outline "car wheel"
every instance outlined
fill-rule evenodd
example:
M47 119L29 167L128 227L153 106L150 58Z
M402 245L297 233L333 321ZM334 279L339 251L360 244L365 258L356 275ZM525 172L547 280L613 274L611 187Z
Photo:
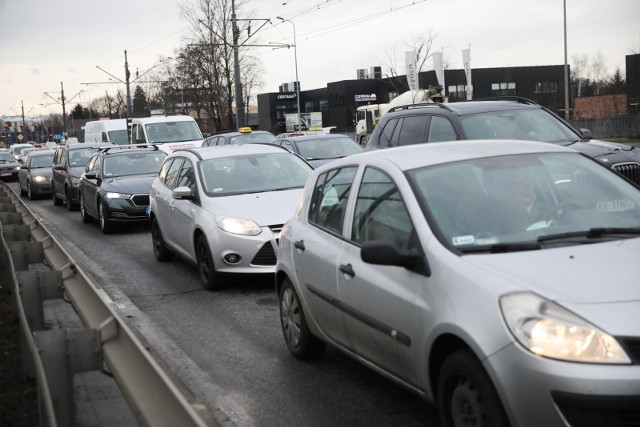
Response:
M208 291L219 289L221 286L220 279L216 273L210 249L209 248L206 237L204 235L200 235L197 241L196 248L196 252L197 264L203 287Z
M173 257L173 253L165 245L159 225L156 218L154 218L151 225L151 232L153 248L156 259L161 262L170 261Z
M112 226L111 221L109 221L106 215L106 211L104 205L102 201L98 201L98 220L103 234L109 234L112 230Z
M36 199L36 195L32 192L31 184L29 180L27 183L27 195L30 200L34 200Z
M81 218L83 223L88 223L93 221L93 218L89 215L88 215L86 211L86 207L83 196L80 192L79 196L80 204L79 202L80 208L80 212Z
M63 202L63 200L57 196L57 194L54 185L52 184L51 188L53 203L56 206L60 206Z
M77 204L72 202L71 200L71 196L70 191L68 187L65 187L66 206L68 211L73 211L77 209Z
M320 356L324 351L326 347L326 343L312 335L308 327L301 303L289 278L283 282L279 297L280 301L280 315L281 325L285 341L289 350L296 358L305 359L311 359Z
M444 426L451 427L500 427L509 425L506 415L496 391L488 375L477 358L468 350L463 350L452 353L444 362L438 380L438 400L440 416Z

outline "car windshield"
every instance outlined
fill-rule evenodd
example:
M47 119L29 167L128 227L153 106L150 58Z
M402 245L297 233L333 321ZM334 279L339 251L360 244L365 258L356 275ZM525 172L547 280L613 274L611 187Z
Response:
M122 145L126 145L129 143L128 132L127 130L114 130L108 132L110 141L115 144Z
M11 162L12 163L17 162L17 161L13 154L5 152L4 153L0 153L0 162L5 163Z
M327 159L343 157L363 151L363 148L348 137L339 137L337 138L324 138L299 140L296 143L298 150L301 156L308 160L317 159Z
M53 153L46 155L39 155L31 157L31 162L30 164L31 168L38 168L51 167L53 163Z
M13 150L15 155L20 155L24 153L24 150L34 148L33 146L29 145L28 146L16 147Z
M145 125L146 130L149 138L149 142L158 144L165 143L183 142L188 141L202 140L203 137L197 124L192 121L179 121L175 122L153 123Z
M640 191L621 176L578 154L570 153L544 153L483 158L426 167L409 171L407 175L432 226L443 242L468 252L509 248L520 244L537 249L541 241L556 244L580 244L600 241L604 238L621 238L640 235Z
M98 149L100 147L92 147L88 148L81 148L69 150L68 154L69 160L69 165L72 167L84 167L88 162L92 156Z
M257 133L253 132L251 133L242 134L230 138L230 144L237 144L260 143L272 143L278 139L271 133Z
M115 155L111 155L103 157L103 177L109 177L149 174L157 174L167 154L158 150L153 152L135 153L119 153Z
M247 193L263 192L296 188L302 188L311 172L312 168L297 156L283 151L282 153L254 154L211 159L200 162L199 169L204 191L211 196L223 196Z
M460 117L461 125L468 139L505 139L528 140L555 143L565 145L579 140L582 138L557 118L543 109L536 108L532 109L521 109L494 111Z

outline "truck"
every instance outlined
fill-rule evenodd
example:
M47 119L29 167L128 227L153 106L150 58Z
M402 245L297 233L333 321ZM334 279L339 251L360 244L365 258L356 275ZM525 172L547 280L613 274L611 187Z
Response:
M193 148L202 146L203 140L203 136L196 121L191 117L186 115L168 116L155 115L150 117L132 119L131 125L130 144L151 144L158 145L159 149L169 154L175 150L183 148Z
M355 129L355 134L354 138L360 145L365 146L370 135L380 119L384 114L392 108L399 106L421 103L425 103L448 102L444 94L442 86L433 86L426 89L411 90L403 93L393 99L388 103L364 105L357 108L354 121Z

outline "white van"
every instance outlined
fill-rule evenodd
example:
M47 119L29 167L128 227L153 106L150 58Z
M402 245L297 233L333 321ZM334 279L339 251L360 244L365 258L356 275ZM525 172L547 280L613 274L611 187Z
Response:
M168 153L181 148L188 148L201 147L203 142L203 136L196 121L192 117L184 115L179 115L175 116L156 116L141 118L134 118L132 121L131 136L131 144L158 144L159 148Z
M106 120L90 121L86 123L84 129L85 131L84 142L88 143L101 142L108 142L120 145L125 145L129 143L129 139L126 119L112 119L110 120Z

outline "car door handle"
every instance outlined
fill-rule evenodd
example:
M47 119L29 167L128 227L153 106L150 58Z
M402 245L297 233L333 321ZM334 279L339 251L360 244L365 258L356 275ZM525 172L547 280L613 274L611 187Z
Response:
M305 247L304 242L303 240L298 240L300 241L295 241L294 244L295 248L296 248L302 251L305 251Z
M350 277L354 277L355 276L355 272L351 264L345 264L347 265L342 264L341 266L340 264L339 270L346 275Z

